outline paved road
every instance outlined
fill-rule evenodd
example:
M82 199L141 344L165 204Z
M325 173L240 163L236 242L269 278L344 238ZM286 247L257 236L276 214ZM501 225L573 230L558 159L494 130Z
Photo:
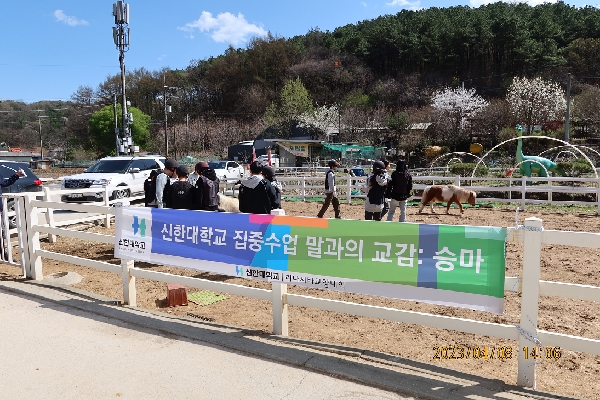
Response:
M224 399L399 399L406 398L391 392L332 377L305 369L273 362L198 340L180 338L174 333L161 332L113 320L108 316L96 315L64 305L37 299L19 291L15 292L6 291L0 286L0 352L2 359L0 370L0 392L3 399ZM55 293L64 303L84 301Z
M0 354L2 358L0 369L0 397L8 399L212 399L303 399L467 399L524 399L535 393L536 398L552 399L565 398L508 386L504 383L371 351L281 337L133 308L116 305L113 300L64 286L52 286L47 282L0 281Z

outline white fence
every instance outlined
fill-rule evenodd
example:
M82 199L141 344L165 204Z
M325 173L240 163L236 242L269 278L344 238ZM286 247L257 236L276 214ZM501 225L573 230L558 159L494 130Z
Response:
M600 178L533 177L511 178L497 178L481 177L467 178L458 176L452 177L430 176L413 176L413 189L419 191L432 184L453 184L478 193L486 192L486 197L478 197L478 201L512 203L520 203L522 209L525 209L526 204L571 204L596 206L600 216ZM324 176L300 176L294 177L284 176L276 178L282 183L284 197L300 197L304 202L307 198L323 196L324 186ZM364 188L366 177L341 176L337 176L338 197L351 204L353 199L367 197ZM558 194L589 195L591 201L575 200L553 200L553 195ZM527 198L527 193L547 193L547 199L535 199ZM497 197L493 196L493 193L507 193L507 196ZM420 196L413 196L413 199L420 199Z
M37 200L32 196L17 197L18 242L21 250L21 264L26 277L37 280L43 279L42 259L50 259L121 274L124 303L136 307L136 278L143 278L163 282L176 283L195 288L205 289L270 301L272 305L273 319L273 333L288 336L288 306L309 307L431 327L518 341L519 348L535 346L548 346L600 356L600 340L592 339L545 331L537 329L539 295L552 296L600 302L600 287L540 280L540 264L541 246L545 244L564 245L600 249L600 234L594 233L542 230L542 220L535 218L526 218L525 225L510 229L507 240L524 243L523 277L506 277L505 290L522 290L522 300L520 325L502 324L345 302L287 293L287 284L273 283L270 290L217 282L136 268L132 260L122 260L118 265L40 249L39 234L77 238L101 243L114 244L114 236L79 231L38 223L38 211L56 209L83 211L105 215L107 219L114 214L114 208L106 205L74 204ZM519 351L518 366L518 385L535 387L536 361L524 357L523 352Z

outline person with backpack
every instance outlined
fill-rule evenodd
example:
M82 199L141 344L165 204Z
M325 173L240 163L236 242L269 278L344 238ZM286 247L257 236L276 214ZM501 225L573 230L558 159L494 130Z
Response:
M144 182L145 207L149 207L152 202L155 206L156 192L156 184L155 180L158 173L156 170L152 170L148 178Z
M405 160L399 160L396 166L396 170L392 173L389 185L388 186L388 194L387 196L391 198L389 213L387 217L387 221L393 221L393 219L396 207L399 206L400 210L399 222L406 222L406 200L411 196L412 184L412 177L407 168Z
M158 172L157 176L145 187L145 196L148 207L163 208L167 208L166 200L171 178L177 178L176 169L179 165L177 161L173 159L169 159L165 161L164 168L162 171ZM154 200L147 201L151 199Z
M239 208L241 213L266 214L270 214L273 209L277 208L276 197L276 193L270 182L261 175L263 167L259 161L255 161L250 164L250 177L242 179L239 191Z
M262 176L270 182L272 187L275 192L274 194L276 199L274 206L274 209L281 209L282 190L282 186L280 182L275 178L275 169L270 166L263 166L262 171Z
M322 219L330 204L333 204L334 211L336 219L341 219L340 212L340 205L339 201L337 197L337 192L335 182L335 172L339 165L336 160L331 160L327 163L330 169L326 172L325 179L325 197L323 205L317 216L317 217Z
M367 177L366 187L367 185L367 196L365 204L365 220L370 220L381 221L381 214L384 207L385 197L388 180L388 176L386 172L384 163L380 161L373 162L373 173Z
M168 207L174 209L186 209L190 210L194 208L195 203L194 198L194 188L187 180L189 172L187 166L181 165L176 168L177 181L173 182L168 188L167 203Z
M218 211L220 203L218 194L219 190L220 182L215 172L206 161L200 161L195 166L195 174L197 177L195 181L194 192L195 190L195 210L214 211Z

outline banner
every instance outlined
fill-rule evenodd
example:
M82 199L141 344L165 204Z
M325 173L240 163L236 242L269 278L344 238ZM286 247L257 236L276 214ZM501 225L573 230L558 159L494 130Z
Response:
M217 273L226 275L357 293L503 313L504 300L505 252L506 229L502 228L406 223L227 213L131 207L119 207L116 214L116 234L115 257Z
M278 142L277 144L285 149L289 152L296 156L307 157L309 156L309 145L305 143L292 143Z

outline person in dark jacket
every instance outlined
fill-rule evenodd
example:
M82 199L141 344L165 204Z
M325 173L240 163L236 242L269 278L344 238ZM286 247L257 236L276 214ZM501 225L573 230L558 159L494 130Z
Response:
M388 182L388 176L385 170L384 162L379 161L373 162L373 173L368 176L366 184L367 191L367 195L365 203L365 220L370 220L381 221L381 214L384 207L386 189Z
M263 166L262 173L265 179L266 179L270 182L272 187L275 192L275 196L276 200L274 209L278 209L281 208L282 191L282 187L281 183L276 180L275 175L275 169L270 166Z
M241 213L266 214L270 214L272 209L276 209L276 202L275 191L270 182L261 175L262 169L262 163L255 161L250 164L250 177L242 179L239 191L239 208Z
M168 199L167 203L169 208L178 209L186 209L190 210L194 208L195 201L194 200L194 188L187 180L189 173L187 166L181 165L176 168L176 173L178 180L170 185L168 189Z
M337 189L335 183L335 172L339 165L336 160L330 160L327 165L331 168L326 172L325 181L325 196L323 205L317 216L317 217L322 219L330 204L333 204L334 211L336 219L341 219L340 212L340 205L339 201L337 197Z
M195 198L196 200L195 209L207 211L218 211L219 209L220 202L218 194L219 190L220 181L217 176L215 171L209 165L206 161L199 161L195 167L195 174L197 178L195 182Z
M396 166L396 170L392 173L390 181L388 185L387 196L391 198L389 213L387 217L387 221L393 221L393 219L396 207L399 206L400 212L399 222L406 222L406 200L411 196L412 184L412 177L407 168L405 160L399 160Z

